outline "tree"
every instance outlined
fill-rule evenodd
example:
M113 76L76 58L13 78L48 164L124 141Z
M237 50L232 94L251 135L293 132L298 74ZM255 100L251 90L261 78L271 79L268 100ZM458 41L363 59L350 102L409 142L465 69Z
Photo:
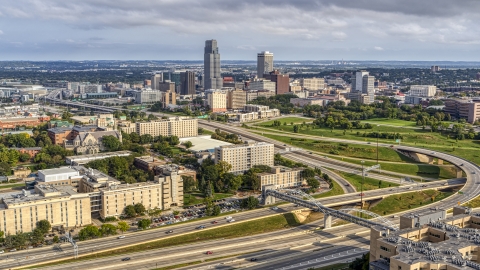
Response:
M132 218L136 216L136 214L135 207L133 205L129 205L125 207L124 212L124 213L127 217Z
M130 227L127 222L123 221L119 221L121 222L118 222L117 227L117 229L121 231L122 233L122 234L127 231Z
M235 175L231 173L225 173L223 177L224 179L225 191L235 191L239 189L241 187L243 179L241 175Z
M251 210L255 208L259 205L259 200L256 198L252 196L249 196L249 197L243 200L241 204L243 208L245 208Z
M188 149L192 147L193 145L191 141L187 141L182 144Z
M182 176L183 183L183 187L184 193L190 192L196 189L197 189L197 183L192 176Z
M37 222L36 227L38 229L44 234L46 234L51 229L51 225L49 221L47 220L41 220Z
M309 178L307 178L307 182L308 186L309 186L313 189L315 189L319 188L320 184L318 180L313 177Z
M56 234L53 238L53 242L56 243L60 242L59 241L59 238Z
M294 125L293 128L294 133L298 133L299 131L299 126L298 125Z
M39 229L37 228L33 230L31 234L31 243L34 244L42 243L44 240L44 233Z
M81 241L94 238L101 236L101 233L97 227L93 225L87 225L85 228L81 229L78 235Z
M104 147L109 151L119 151L122 146L122 144L118 138L114 136L110 135L106 136L103 136L101 140Z
M143 219L138 222L138 227L144 229L144 230L148 228L151 224L151 220L149 219Z
M178 137L176 136L170 136L169 140L169 144L172 146L178 145L180 142Z
M10 175L11 173L11 166L6 162L0 162L0 175L5 176Z
M306 179L314 177L316 173L315 172L313 169L309 168L305 168L302 172L301 170L300 176L304 179Z
M100 231L103 236L112 235L118 234L117 233L117 226L116 226L112 224L102 224Z
M143 205L144 204L138 203L134 205L134 207L136 214L141 215L143 215L146 210L145 206Z

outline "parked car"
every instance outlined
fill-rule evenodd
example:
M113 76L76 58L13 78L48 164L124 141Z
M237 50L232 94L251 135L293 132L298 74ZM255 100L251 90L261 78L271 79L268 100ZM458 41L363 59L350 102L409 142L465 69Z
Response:
M0 250L0 254L3 254L4 252L4 250Z
M10 249L9 252L14 252L18 250L14 248L12 249Z

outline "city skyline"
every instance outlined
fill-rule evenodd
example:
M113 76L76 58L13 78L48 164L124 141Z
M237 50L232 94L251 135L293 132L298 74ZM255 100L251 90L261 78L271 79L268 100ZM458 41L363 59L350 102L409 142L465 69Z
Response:
M431 60L480 61L480 35L477 27L480 17L475 11L480 9L480 2L469 0L459 5L451 1L294 1L290 0L274 1L268 0L254 1L246 0L239 4L232 1L211 0L207 1L124 1L120 4L106 1L92 0L79 3L72 3L56 0L31 1L25 0L4 3L0 15L0 60L90 60L165 59L200 60L204 39L215 39L221 44L223 60L254 60L257 53L265 50L274 51L276 60L311 60L334 59L369 60ZM186 9L177 9L180 5Z

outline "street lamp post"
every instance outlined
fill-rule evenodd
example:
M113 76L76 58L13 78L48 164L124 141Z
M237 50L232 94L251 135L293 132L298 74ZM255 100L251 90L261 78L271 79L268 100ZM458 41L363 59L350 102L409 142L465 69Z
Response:
M363 185L365 176L364 167L364 160L361 160L362 168L362 175L361 190L360 197L361 195L361 209L363 209Z
M379 162L379 147L378 149L379 145L379 132L377 129L377 147L376 151L377 157L377 165ZM379 127L379 125L376 126Z

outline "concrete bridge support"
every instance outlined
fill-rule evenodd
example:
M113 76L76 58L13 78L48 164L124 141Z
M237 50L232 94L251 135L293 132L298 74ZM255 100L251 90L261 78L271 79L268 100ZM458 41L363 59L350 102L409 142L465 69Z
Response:
M266 193L266 191L271 189L275 189L275 186L273 185L264 185L266 186L262 186L262 190L263 202L264 205L268 205L275 204L276 198L272 196L268 196Z
M332 222L332 216L325 214L324 219L324 229L331 228Z

